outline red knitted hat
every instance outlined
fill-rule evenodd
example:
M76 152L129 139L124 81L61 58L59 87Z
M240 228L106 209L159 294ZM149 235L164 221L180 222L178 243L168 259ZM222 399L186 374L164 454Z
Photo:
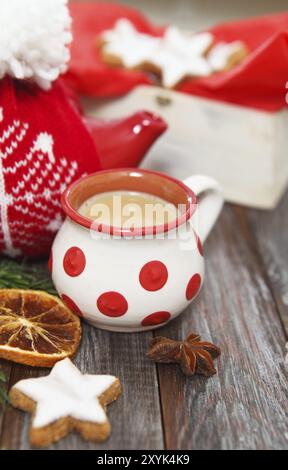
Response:
M23 51L19 51L19 66L15 65L16 50L15 55L8 65L2 60L0 51L0 252L12 256L23 256L37 257L47 254L54 236L62 221L62 212L60 202L60 195L67 185L84 174L96 171L100 168L99 159L93 140L58 80L52 82L65 68L60 60L55 70L55 59L48 49L47 57L54 62L52 67L27 60L23 60ZM38 0L10 0L6 3L18 8L25 3L25 8L30 4L35 17L39 16L42 21L43 12L37 7L43 7L43 3ZM59 16L67 22L66 0L49 0L50 7L61 7ZM28 56L33 58L33 41L30 34L27 44ZM34 41L35 52L40 50L39 39L36 34ZM3 14L7 21L7 8L0 7L0 22ZM64 30L60 26L54 34L54 40ZM22 25L21 43L19 47L23 48L23 38L24 34ZM53 30L55 21L50 18ZM47 37L44 37L45 47L47 47ZM28 82L18 78L29 78ZM49 34L49 24L47 28Z

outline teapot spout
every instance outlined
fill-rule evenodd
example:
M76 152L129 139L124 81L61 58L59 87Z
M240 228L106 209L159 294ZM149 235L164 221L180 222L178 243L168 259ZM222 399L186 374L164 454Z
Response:
M100 156L100 161L103 169L108 169L138 166L148 150L157 139L167 129L167 125L163 119L154 113L147 111L139 111L126 118L107 121L85 116L85 123L92 136Z

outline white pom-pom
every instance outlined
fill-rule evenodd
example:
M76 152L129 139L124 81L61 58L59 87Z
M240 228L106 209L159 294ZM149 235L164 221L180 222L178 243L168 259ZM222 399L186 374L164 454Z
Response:
M0 79L7 74L18 79L32 79L44 89L49 89L51 83L67 70L67 65L70 55L68 46L72 40L71 28L71 20L67 6L68 0L0 0Z

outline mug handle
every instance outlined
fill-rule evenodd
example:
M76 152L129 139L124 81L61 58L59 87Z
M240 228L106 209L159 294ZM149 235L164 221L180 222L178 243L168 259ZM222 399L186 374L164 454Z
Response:
M193 175L182 181L183 183L191 189L196 195L198 203L198 207L193 217L198 217L198 234L203 244L204 243L215 223L220 213L223 206L224 200L223 192L218 182L209 176L203 175Z

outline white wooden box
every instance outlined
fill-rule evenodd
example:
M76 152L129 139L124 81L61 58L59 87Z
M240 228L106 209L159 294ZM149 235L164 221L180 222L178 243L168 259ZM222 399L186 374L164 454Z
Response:
M288 160L287 156L288 140L288 111L284 110L276 113L270 113L205 99L195 97L177 92L149 86L139 86L127 95L118 99L99 101L89 101L85 103L86 112L102 118L114 118L121 117L140 109L146 109L160 114L168 123L169 129L152 148L143 162L143 167L165 172L177 178L183 178L196 173L207 174L217 179L224 188L226 200L254 207L266 209L274 208L285 190L288 180Z

